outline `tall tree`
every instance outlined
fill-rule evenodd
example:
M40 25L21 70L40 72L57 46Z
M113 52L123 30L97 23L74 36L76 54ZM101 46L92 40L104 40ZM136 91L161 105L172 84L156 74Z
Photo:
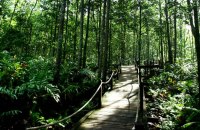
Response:
M197 0L193 0L193 8L191 5L191 1L189 0L187 0L188 7L189 11L190 23L192 31L193 37L194 35L195 42L195 46L197 58L197 62L198 74L198 78L199 94L199 100L200 98L200 50L199 52L200 48L199 29L199 24L198 11L198 7ZM200 99L199 101L199 108L200 106ZM193 15L192 17L192 12L190 11L193 11Z
M176 63L177 53L177 0L174 0L174 63Z
M167 33L166 31L167 36L168 48L168 60L171 65L173 63L172 48L170 37L170 29L169 20L169 16L168 12L169 14L168 9L168 3L169 5L168 0L165 0L165 11L166 19Z
M161 0L159 0L159 28L160 32L159 30L160 34L159 32L160 38L160 52L161 58L160 56L161 63L161 67L163 67L163 62L164 58L163 53L163 31L162 27L163 29L162 15L161 2Z
M77 42L77 35L78 21L78 14L79 10L78 12L79 8L79 0L76 0L76 10L75 23L74 31L73 40L73 62L76 62L76 49L77 47L76 48Z
M82 57L83 53L82 55L83 49L83 32L84 18L84 0L81 0L80 7L81 11L80 20L80 36L79 51L79 61L78 59L79 63L78 67L79 69L82 68Z
M63 0L63 4L62 5L60 18L59 29L58 39L57 50L56 66L55 71L54 79L54 83L58 84L57 83L59 82L60 76L60 72L62 57L62 48L63 40L64 24L65 12L66 4L66 0Z
M138 47L138 62L139 66L141 62L141 51L142 37L142 8L141 1L139 0L139 34Z
M104 4L108 5L106 7L106 19L105 23L106 21L105 25L106 23L105 30L105 35L104 48L104 52L103 56L104 54L103 63L103 79L102 77L103 81L106 81L107 69L108 63L107 65L108 55L108 47L109 33L110 35L109 31L110 32L109 28L110 26L109 27L110 13L110 0L104 0Z
M92 0L88 0L88 8L87 13L88 11L87 16L87 21L86 32L85 41L83 55L83 68L87 67L86 66L87 51L88 38L89 32L90 16L90 9L91 3L90 5L91 1Z
M96 40L98 41L96 41L97 47L97 51L98 55L97 53L98 57L97 55L98 63L98 77L101 78L101 71L102 67L101 62L102 64L102 60L101 56L102 58L101 51L101 43L102 39L101 41L102 34L102 30L101 27L104 27L102 23L102 16L101 18L102 12L102 1L100 0L99 5L99 9L98 13L99 11L97 18L98 16L98 21L99 21L97 25L97 29L95 30L98 32L96 32L98 35Z
M104 0L103 3L103 9L102 20L101 25L102 23L101 28L101 37L100 52L100 60L101 58L100 63L99 70L101 74L100 75L103 80L105 80L103 76L106 76L102 74L104 73L102 72L104 72L102 68L103 68L103 63L104 55L104 51L105 39L106 31L105 33L106 21L106 0Z
M66 20L65 24L66 22L65 29L65 39L63 51L63 61L66 57L67 50L67 46L68 34L69 34L68 30L69 16L69 8L70 2L71 1L67 0L67 9L66 14L67 12L66 16Z

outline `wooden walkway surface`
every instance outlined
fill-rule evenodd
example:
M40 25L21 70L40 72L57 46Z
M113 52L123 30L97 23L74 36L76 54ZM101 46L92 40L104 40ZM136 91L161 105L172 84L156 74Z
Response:
M135 72L134 66L122 66L122 73L119 78L119 79L115 84L112 91L106 92L103 97L102 100L102 108L100 109L95 110L87 114L86 117L83 122L79 127L78 130L130 130L134 127L135 119L136 121L137 110L139 105L138 92L139 91L137 77L136 70Z

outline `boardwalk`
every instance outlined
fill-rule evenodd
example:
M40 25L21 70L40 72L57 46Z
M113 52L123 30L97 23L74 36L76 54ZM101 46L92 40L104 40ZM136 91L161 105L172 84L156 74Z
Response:
M105 93L102 100L102 105L103 105L101 109L95 110L89 113L88 113L86 118L83 122L78 129L79 130L130 130L133 128L137 113L138 99L138 87L137 76L133 66L122 66L122 73L120 76L119 81L116 82L114 86L112 91Z

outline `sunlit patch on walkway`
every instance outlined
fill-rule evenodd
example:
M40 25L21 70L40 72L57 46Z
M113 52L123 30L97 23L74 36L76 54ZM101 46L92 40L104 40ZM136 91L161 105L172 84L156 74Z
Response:
M137 77L135 73L136 73L133 66L122 66L122 73L120 76L119 81L114 85L113 90L105 93L102 99L102 108L94 111L89 115L87 119L83 122L79 128L79 130L126 130L131 129L134 125L135 118L138 105L138 90Z

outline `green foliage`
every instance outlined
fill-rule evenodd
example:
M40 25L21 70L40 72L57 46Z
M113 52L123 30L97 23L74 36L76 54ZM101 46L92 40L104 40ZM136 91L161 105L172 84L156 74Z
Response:
M52 84L53 76L53 64L52 60L48 59L44 59L43 57L40 57L26 61L20 62L20 61L15 55L14 57L10 56L8 52L5 51L0 53L1 60L0 69L1 69L0 74L0 103L5 105L4 106L4 107L0 109L0 115L1 121L8 119L10 119L6 117L16 116L20 116L25 115L24 110L29 111L34 111L33 113L37 112L40 108L39 104L36 102L38 98L42 99L42 100L46 101L51 97L55 102L59 102L60 100L60 91L57 86ZM4 102L10 102L13 104L7 104ZM29 104L29 106L28 107L25 105ZM16 124L13 122L9 122L14 124ZM36 121L35 119L32 120ZM35 118L34 115L33 118ZM26 118L28 117L23 117ZM10 126L12 125L11 123Z
M23 48L21 47L26 45L25 42L25 34L24 34L21 32L15 29L12 28L10 29L2 36L0 44L0 48L1 52L3 50L11 51L12 52L14 51L15 52L17 48L20 49L18 48Z
M22 113L22 111L16 110L9 110L11 111L7 111L0 114L0 119L5 119L7 117L12 117Z
M50 59L49 59L39 56L39 57L28 61L28 66L29 80L32 81L39 81L43 80L48 81L52 81L53 79L53 70L54 66L52 65L54 65L52 60Z
M15 92L19 95L23 95L27 93L30 98L34 98L34 96L38 97L45 96L50 96L57 102L59 101L60 95L59 97L60 90L55 86L45 81L30 81L30 82L22 84L22 85L17 87L15 90Z
M196 79L195 80L196 74L196 67L193 65L189 63L184 63L173 65L166 67L164 72L157 76L153 77L149 80L150 85L150 89L148 93L149 95L153 95L154 101L154 102L150 104L147 108L150 110L154 107L160 111L160 114L163 119L162 118L162 122L160 125L161 128L165 130L177 129L179 130L186 129L199 129L200 115L197 102L198 102L198 87Z
M7 95L8 96L12 99L14 100L17 99L17 95L15 93L13 89L9 89L2 87L0 87L0 94L3 96Z
M0 74L0 86L11 87L15 86L23 82L24 82L24 81L26 74L26 65L24 63L20 63L14 55L14 57L10 56L8 52L6 51L4 51L0 53L0 71L1 69Z

